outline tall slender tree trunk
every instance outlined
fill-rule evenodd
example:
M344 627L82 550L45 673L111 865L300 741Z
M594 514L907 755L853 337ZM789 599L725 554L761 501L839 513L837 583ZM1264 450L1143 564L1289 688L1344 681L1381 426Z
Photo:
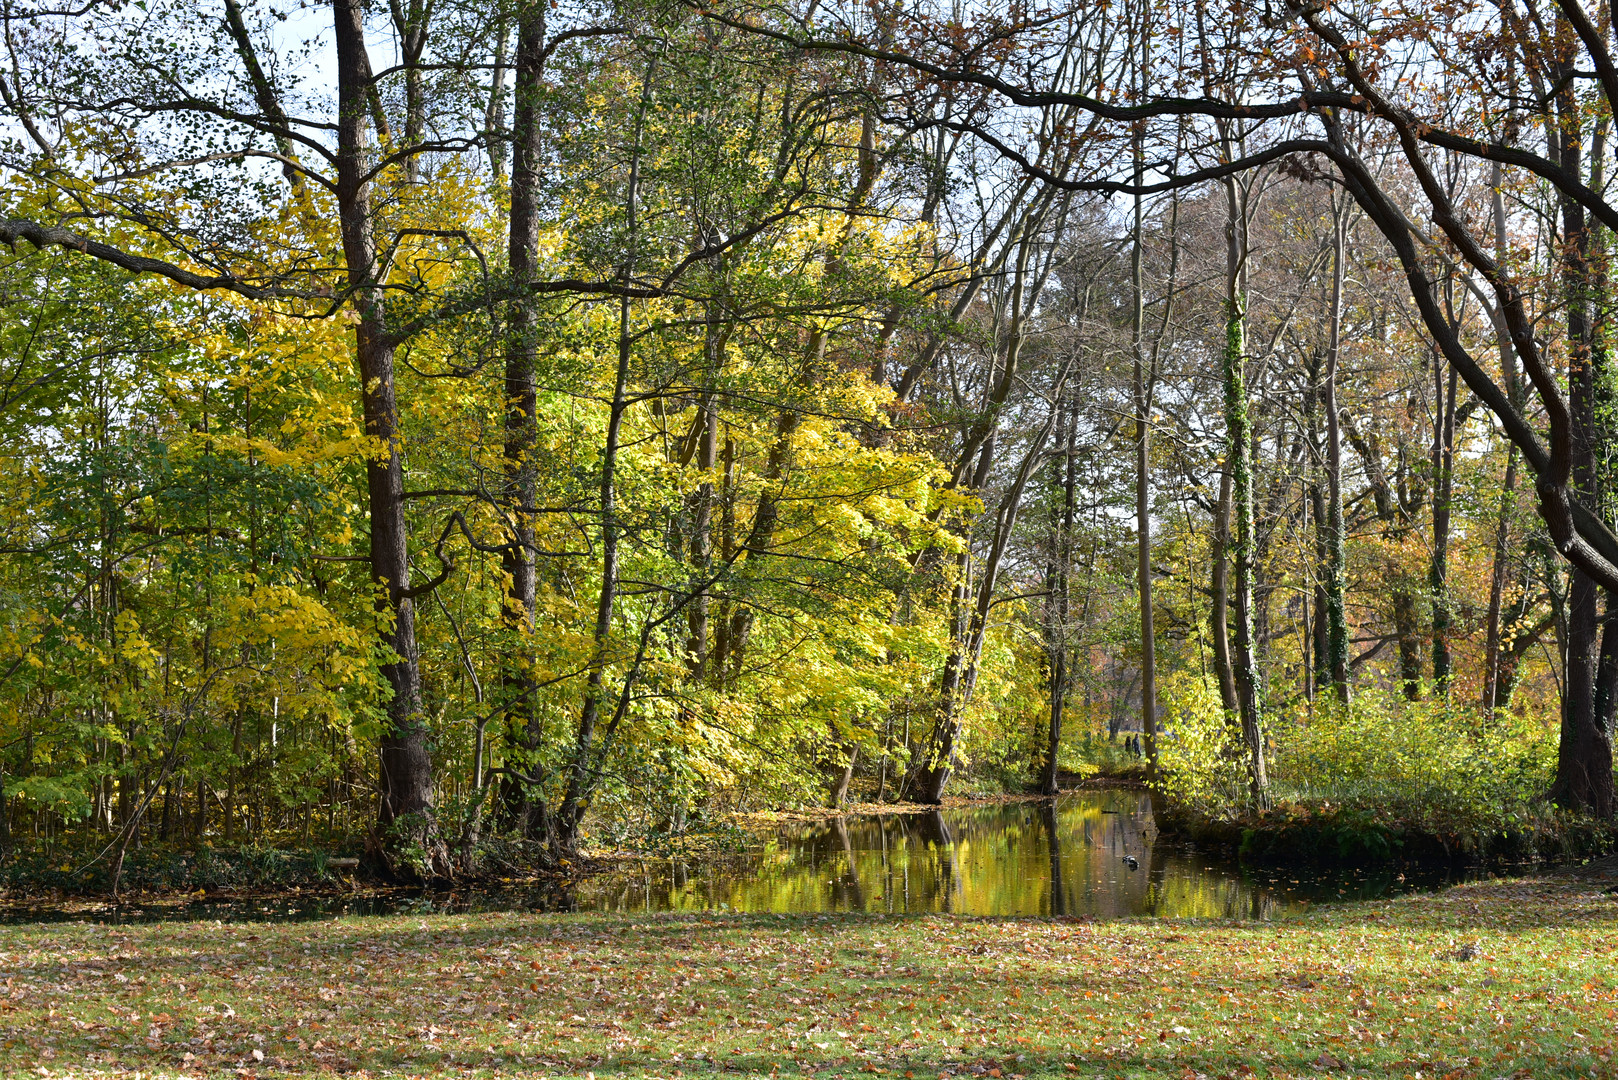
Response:
M1040 794L1053 795L1058 791L1059 756L1068 683L1069 654L1070 574L1073 557L1072 538L1076 505L1077 467L1076 456L1077 410L1070 405L1065 421L1061 478L1062 503L1053 545L1051 572L1047 574L1048 599L1047 655L1050 672L1050 697L1046 752L1038 784Z
M1212 639L1214 664L1223 708L1227 716L1236 717L1240 709L1231 654L1228 612L1230 604L1229 577L1230 524L1232 485L1228 456L1220 469L1220 487L1213 520L1213 535L1211 565L1211 586L1210 635Z
M381 590L377 609L383 638L394 657L380 669L391 690L385 729L380 741L380 822L385 828L409 814L417 818L413 840L432 842L433 783L426 718L422 705L410 572L394 371L394 342L386 329L383 283L375 280L376 254L364 145L371 77L364 39L362 5L356 0L333 0L338 87L336 195L347 271L357 313L356 350L366 432L383 450L366 461L371 573Z
M1304 650L1310 676L1305 692L1311 700L1331 686L1331 670L1329 657L1328 586L1330 556L1327 497L1322 479L1325 471L1325 440L1321 431L1320 416L1322 357L1312 350L1306 359L1308 386L1304 394L1304 440L1307 445L1307 510L1313 522L1315 564L1312 617L1307 626L1308 645Z
M704 580L711 571L713 552L713 515L717 494L713 478L719 455L719 413L716 393L710 388L699 401L696 422L695 464L704 478L688 498L690 537L690 556L694 577ZM688 676L695 682L701 682L708 664L709 648L710 599L705 590L690 601L687 610L686 664ZM705 359L710 383L717 379L725 343L719 327L714 302L710 302L705 337Z
M1328 675L1339 702L1349 702L1349 635L1346 616L1346 550L1341 476L1342 466L1342 437L1336 390L1341 343L1346 236L1348 206L1334 207L1333 272L1328 348L1320 396L1325 425L1325 517L1323 521L1326 558L1322 574L1327 646L1322 671Z
M1502 607L1508 567L1510 528L1514 506L1517 469L1517 452L1514 445L1508 448L1507 463L1503 480L1493 546L1488 606L1486 620L1486 648L1482 703L1485 714L1492 714L1502 700Z
M1246 346L1245 297L1243 289L1245 214L1236 182L1228 178L1225 183L1227 206L1226 334L1221 366L1226 430L1225 457L1231 480L1232 540L1230 552L1235 572L1235 638L1232 668L1246 758L1250 795L1255 805L1263 805L1267 798L1267 774L1265 761L1261 688L1255 658L1253 584L1255 549L1252 461L1253 434L1248 409L1244 367Z
M633 340L631 329L631 301L626 292L619 302L617 359L604 444L599 489L601 544L601 576L593 635L593 651L569 765L565 791L553 823L549 842L552 858L561 863L576 859L579 824L588 808L599 772L597 740L610 657L610 641L619 584L619 546L621 533L617 517L617 463L623 420L628 407L628 389ZM628 248L619 276L626 284L632 279L638 254L638 213L642 127L654 66L649 64L642 90L642 109L636 123L626 193Z
M491 170L497 182L505 180L506 168L505 144L502 136L506 121L506 104L505 85L508 69L508 50L510 46L510 24L503 16L495 27L496 41L490 83L490 91L484 114L484 124L487 154Z
M427 98L421 62L427 42L427 26L431 5L424 0L390 0L390 10L405 70L405 109L404 148L412 148L421 144L425 135ZM414 185L420 181L421 155L412 153L405 159L406 181Z
M1150 444L1152 405L1144 338L1143 227L1143 200L1138 190L1133 199L1131 282L1132 402L1134 410L1135 502L1141 684L1141 722L1148 774L1155 777L1157 769L1156 721L1157 683L1152 563ZM1137 188L1144 177L1144 128L1137 124L1133 138L1133 170ZM1140 77L1143 91L1147 75L1147 29L1143 20Z
M534 297L523 292L537 273L540 220L541 98L547 10L542 0L532 0L518 14L508 238L508 258L516 294L507 311L503 459L507 536L501 555L502 570L508 582L502 619L510 643L501 667L506 735L526 759L538 751L542 736L534 696L536 688L528 658L537 602L534 522L529 512L537 493L533 456L536 439L537 396L535 379L538 321ZM532 784L512 777L504 801L526 836L537 840L547 835L546 808ZM522 773L532 766L526 760Z
M1503 680L1502 608L1508 569L1510 532L1516 501L1518 450L1515 443L1508 443L1506 467L1502 484L1492 556L1488 609L1486 621L1486 649L1482 705L1486 714L1491 714L1509 698L1510 688ZM1494 321L1501 371L1509 401L1521 412L1523 391L1516 365L1516 355L1503 316L1496 310L1491 312ZM1505 266L1509 253L1502 166L1497 162L1492 167L1491 182L1496 261Z
M1433 356L1435 379L1435 420L1432 456L1433 481L1432 518L1432 544L1429 575L1429 586L1432 610L1431 654L1434 692L1441 697L1448 698L1452 673L1452 664L1449 644L1452 616L1447 585L1449 536L1451 517L1450 503L1453 491L1453 455L1458 377L1454 368L1446 365L1435 349Z
M1612 740L1596 711L1599 635L1598 586L1576 565L1569 570L1563 712L1556 775L1551 794L1559 804L1605 818L1614 811ZM1598 350L1593 347L1589 234L1583 206L1564 195L1561 204L1563 231L1562 268L1567 330L1573 490L1593 507L1601 505L1595 456L1603 440L1596 411ZM1568 68L1567 88L1558 95L1555 137L1559 148L1558 161L1565 174L1582 174L1583 120ZM1559 29L1568 32L1565 22L1559 22Z

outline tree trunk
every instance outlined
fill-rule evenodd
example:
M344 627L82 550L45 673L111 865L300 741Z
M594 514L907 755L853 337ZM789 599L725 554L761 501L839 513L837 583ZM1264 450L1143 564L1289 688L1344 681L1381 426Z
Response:
M357 312L356 349L366 431L385 451L367 459L371 574L382 589L377 608L383 639L394 658L380 669L391 690L385 729L380 741L379 823L385 828L410 815L418 819L409 830L430 849L433 785L426 719L422 708L408 554L408 526L405 514L394 373L394 344L385 327L384 292L373 276L376 258L364 148L370 74L363 33L363 8L356 0L334 0L334 24L339 92L337 134L337 199L347 271Z
M579 825L590 803L600 771L598 758L608 748L597 746L602 703L607 693L606 681L611 633L618 591L620 528L617 519L617 463L623 420L629 404L628 391L632 346L630 297L626 294L619 299L617 360L603 451L599 493L601 540L601 577L593 636L593 650L569 763L565 792L553 821L548 842L551 858L561 865L576 859ZM644 112L650 96L655 61L649 65L642 87L641 110L635 126L625 198L628 249L618 276L627 283L633 276L638 255L638 209ZM627 702L629 673L615 710L608 718L608 736L620 719Z
M1214 664L1223 708L1227 716L1234 717L1239 714L1240 704L1237 696L1230 647L1228 612L1230 603L1229 577L1230 522L1232 487L1228 458L1221 466L1219 494L1213 521L1210 627L1214 656Z
M1435 374L1435 424L1432 457L1433 480L1432 519L1432 544L1429 577L1432 612L1431 656L1434 692L1445 699L1449 696L1452 668L1449 641L1452 619L1447 586L1449 537L1451 516L1450 504L1453 490L1453 453L1458 377L1454 368L1445 364L1435 350L1433 358ZM1448 375L1446 388L1445 371Z
M1401 692L1408 701L1419 701L1421 696L1422 672L1421 639L1416 598L1409 586L1397 585L1390 589L1398 654Z
M696 579L705 580L712 570L712 514L716 499L716 488L711 478L718 461L718 408L716 394L710 390L703 397L698 406L696 464L704 478L688 499L692 572ZM686 667L689 678L700 684L708 663L709 649L709 599L705 590L690 601L687 611ZM710 379L717 379L719 362L724 346L718 332L716 317L711 313L705 345Z
M544 3L527 4L518 17L508 244L508 259L517 294L508 308L505 377L503 470L508 534L500 558L508 583L502 619L510 644L501 664L505 730L520 758L530 758L538 749L542 738L534 698L536 688L527 655L534 628L537 590L534 550L535 532L531 515L525 510L535 502L536 480L532 458L536 439L537 398L535 376L538 324L535 300L521 291L534 277L538 263L541 135L540 105L546 28ZM547 835L546 806L532 785L508 776L502 801L525 835L536 840ZM522 759L520 772L527 772L531 762Z
M1311 700L1331 686L1331 667L1329 658L1328 583L1330 561L1327 495L1322 481L1325 459L1325 441L1320 430L1321 356L1312 349L1306 359L1308 384L1304 394L1304 440L1308 447L1307 488L1307 509L1313 521L1315 566L1312 619L1307 625L1308 646L1303 650L1310 677L1304 690Z
M1612 815L1614 806L1612 747L1609 734L1596 713L1598 629L1598 585L1585 571L1574 565L1569 571L1565 687L1557 771L1550 795L1559 805L1605 818ZM1561 200L1563 231L1562 271L1567 330L1571 451L1571 488L1592 507L1601 506L1596 466L1596 453L1605 441L1597 411L1599 350L1593 347L1589 234L1583 205L1563 194ZM1582 114L1576 96L1569 87L1558 94L1556 134L1562 171L1575 176L1582 174Z
M407 6L401 7L399 0L390 0L390 11L398 38L402 62L405 66L405 110L404 149L416 147L423 141L426 121L426 101L423 75L420 64L427 41L428 5L422 0L405 0ZM420 154L410 153L405 160L406 180L410 185L420 182Z
M1484 714L1492 714L1501 702L1502 646L1501 634L1502 628L1501 617L1509 551L1510 526L1515 500L1517 453L1514 445L1508 448L1507 464L1503 481L1493 547L1489 597L1486 621L1486 647L1482 702Z
M1342 454L1341 423L1335 394L1341 343L1347 206L1334 209L1333 276L1328 349L1321 391L1321 402L1325 423L1326 515L1324 519L1326 558L1323 577L1327 648L1323 670L1329 677L1339 701L1345 704L1349 701L1349 635L1345 611L1346 561L1344 515L1341 480Z
M1485 714L1491 714L1509 699L1515 679L1515 660L1508 678L1504 669L1506 657L1502 652L1502 608L1508 565L1510 528L1516 501L1516 484L1519 452L1515 443L1508 443L1507 462L1502 485L1492 558L1489 601L1486 628L1486 649L1482 704ZM1509 330L1497 306L1492 311L1504 388L1511 403L1521 411L1523 391L1518 374ZM1492 166L1491 182L1496 261L1504 266L1509 255L1502 166L1497 162Z
M1052 570L1047 575L1047 612L1047 655L1050 672L1049 724L1045 758L1037 787L1040 794L1053 795L1058 792L1059 754L1068 684L1069 654L1070 572L1073 559L1072 538L1076 508L1077 472L1077 410L1070 404L1067 414L1064 437L1060 439L1063 449L1061 478L1062 504L1053 542Z
M1231 479L1231 501L1234 535L1230 550L1235 571L1236 597L1235 647L1232 666L1246 758L1250 794L1253 804L1262 806L1267 798L1261 690L1255 656L1253 594L1255 548L1252 461L1253 434L1249 417L1244 367L1246 343L1244 272L1245 213L1235 181L1228 178L1224 184L1227 199L1226 336L1222 360L1223 403L1226 426L1225 458Z
M846 753L846 758L839 762L834 761L830 769L830 782L828 794L828 809L841 809L846 802L858 759L858 747L851 743L845 743L836 737L835 723L831 727L831 748L839 752L838 757Z
M1132 404L1134 409L1135 502L1141 687L1141 720L1148 775L1155 778L1157 769L1156 722L1156 665L1152 565L1150 442L1152 405L1144 343L1143 222L1143 198L1138 191L1133 198L1131 281ZM1136 124L1133 140L1133 171L1137 188L1144 178L1144 127ZM1144 24L1142 28L1140 79L1145 90L1147 35Z

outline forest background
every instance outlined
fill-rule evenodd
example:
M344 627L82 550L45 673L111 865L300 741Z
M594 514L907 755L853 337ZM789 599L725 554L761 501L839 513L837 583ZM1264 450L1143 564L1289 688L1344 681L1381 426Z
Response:
M404 875L576 862L581 853L704 830L734 811L859 798L932 802L961 787L1054 792L1060 776L1132 767L1122 739L1138 730L1145 773L1179 806L1223 820L1350 809L1477 836L1613 809L1610 725L1618 687L1618 550L1609 498L1614 434L1607 158L1618 75L1610 56L1611 12L1499 2L1371 7L1125 2L1098 7L760 6L459 0L41 5L4 0L0 330L0 850L36 869L89 853L118 876L129 851L233 845L374 852Z

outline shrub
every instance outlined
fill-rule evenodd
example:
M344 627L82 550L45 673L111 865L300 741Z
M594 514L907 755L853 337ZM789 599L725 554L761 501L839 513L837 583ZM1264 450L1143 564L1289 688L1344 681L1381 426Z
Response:
M1348 832L1373 840L1343 839L1344 846L1381 844L1379 823L1395 822L1432 832L1447 833L1505 830L1544 816L1541 798L1552 780L1556 751L1556 725L1537 715L1506 712L1487 718L1478 709L1437 698L1412 702L1389 690L1367 687L1347 707L1323 700L1315 704L1312 715L1289 718L1270 716L1268 759L1272 798L1285 817L1297 810L1334 815ZM1175 802L1205 817L1230 820L1248 811L1246 771L1239 726L1225 714L1213 682L1192 676L1172 676L1165 685L1163 724L1159 739L1160 787Z
M1272 781L1276 798L1371 808L1428 828L1463 821L1516 822L1529 814L1552 780L1556 751L1556 727L1541 717L1508 712L1485 718L1477 709L1437 698L1412 702L1389 690L1368 687L1348 706L1318 703L1313 718L1275 724Z
M1161 788L1174 802L1209 817L1228 817L1245 805L1248 789L1240 727L1224 712L1216 686L1209 679L1178 672L1165 679L1160 694L1160 730L1157 743Z

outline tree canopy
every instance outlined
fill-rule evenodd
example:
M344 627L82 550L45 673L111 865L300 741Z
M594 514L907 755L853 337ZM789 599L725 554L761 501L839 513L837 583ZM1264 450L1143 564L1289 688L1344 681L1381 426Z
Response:
M1052 790L1102 744L1137 732L1151 777L1179 797L1257 809L1329 732L1358 731L1341 769L1383 753L1463 772L1473 746L1504 747L1560 806L1608 818L1618 676L1615 392L1609 147L1618 90L1610 11L1477 0L1448 5L1120 4L966 9L920 4L690 4L672 0L488 0L97 2L73 9L5 0L0 141L0 471L0 847L82 843L115 860L149 842L368 843L398 874L454 874L496 839L553 868L629 835L667 835L736 808L866 796L936 803L960 780Z

